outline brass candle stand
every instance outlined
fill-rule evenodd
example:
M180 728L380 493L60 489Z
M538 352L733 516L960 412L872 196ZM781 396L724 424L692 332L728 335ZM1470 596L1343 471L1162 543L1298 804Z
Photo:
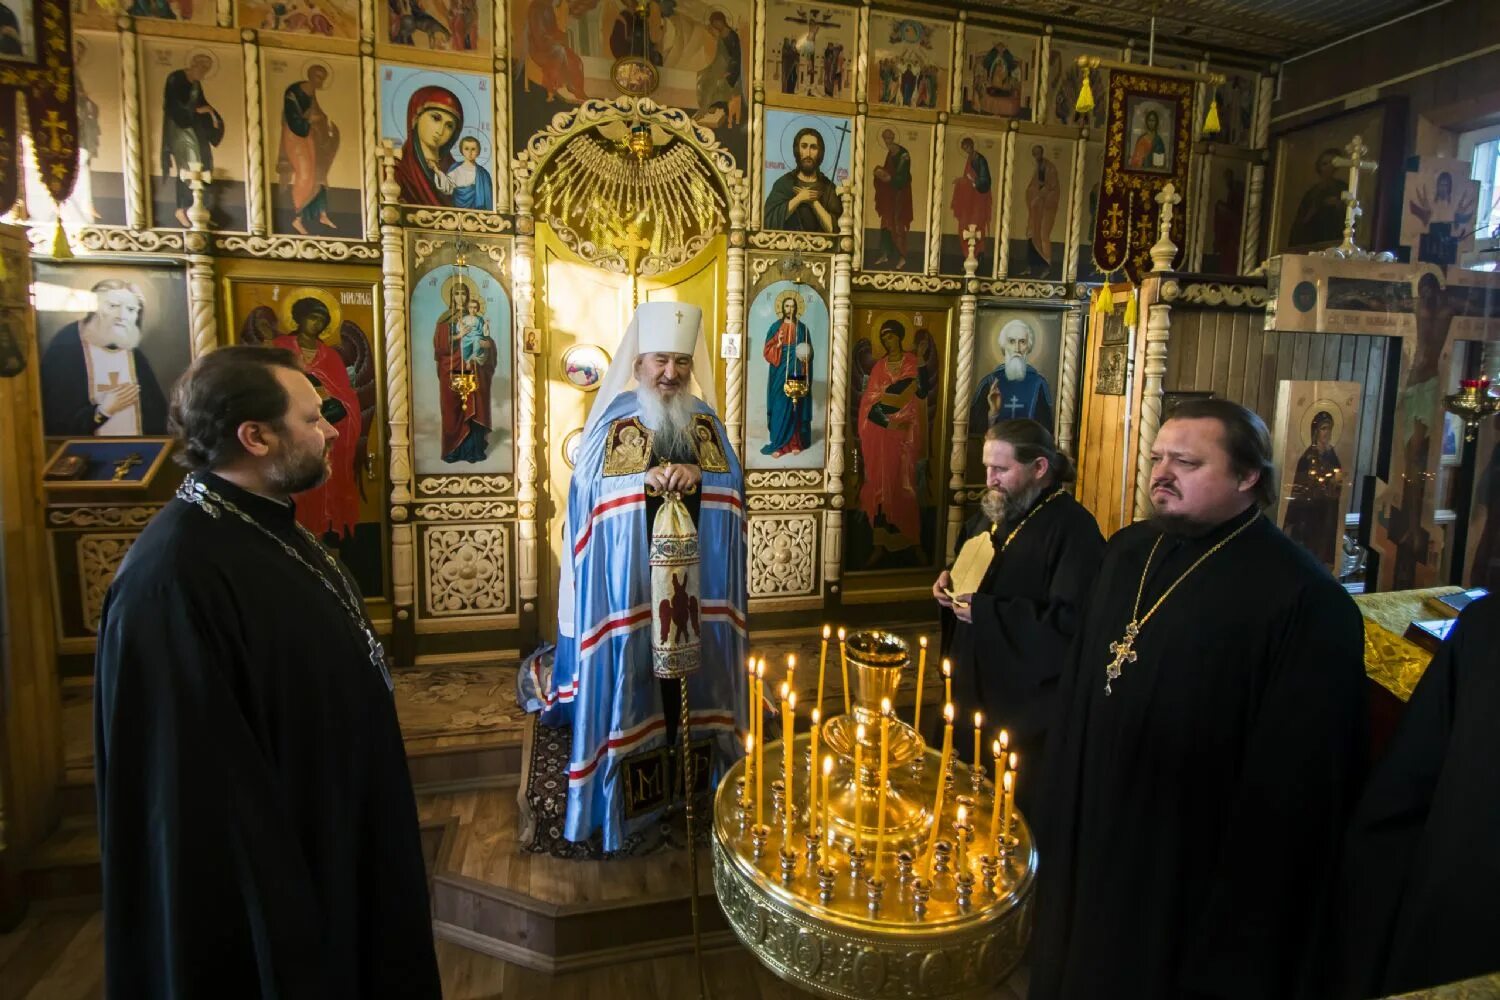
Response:
M882 789L878 765L881 699L893 698L907 660L901 640L883 633L850 634L848 656L857 694L851 712L822 722L820 750L834 757L827 807L828 830L821 829L822 801L809 811L809 767L795 766L793 786L782 798L793 818L790 842L783 822L757 829L743 821L744 809L738 797L745 761L738 762L719 785L712 830L715 890L727 919L742 943L779 977L817 996L833 998L954 998L976 994L1003 980L1020 960L1030 933L1036 854L1028 824L1014 812L1009 836L998 842L989 821L996 785L955 763L952 783L963 790L962 852L953 851L959 795L946 794L940 816L934 816L941 758L905 723L889 722L888 780ZM763 746L763 764L768 774L783 774L785 745L779 742ZM865 725L861 775L854 769L854 732L860 722ZM927 847L936 823L943 845L937 873ZM805 762L811 736L798 733L791 753ZM881 808L885 810L884 839L879 839Z

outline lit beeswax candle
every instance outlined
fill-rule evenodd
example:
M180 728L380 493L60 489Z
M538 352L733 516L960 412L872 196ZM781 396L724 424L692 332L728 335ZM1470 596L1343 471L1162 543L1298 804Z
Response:
M976 769L982 765L982 733L983 713L976 711L973 716L974 726L974 731L973 738L974 744L973 765Z
M952 751L952 726L954 711L952 704L948 703L944 707L945 726L940 766L938 773L936 798L933 807L931 832L927 852L928 876L930 880L933 855L940 832L946 783L942 778L946 774Z
M818 815L817 808L817 771L819 760L818 752L819 748L821 714L819 708L814 707L811 712L811 722L809 766L809 784L808 788L809 802L808 820L810 833L815 832Z
M879 783L877 787L877 839L872 877L879 877L880 863L886 827L886 812L889 753L889 727L891 716L891 701L886 697L881 703Z
M1001 804L1003 797L1000 774L1003 766L1000 740L996 739L992 744L994 760L994 771L996 778L994 789L990 829L992 838L997 837L1000 831Z
M829 788L831 772L833 768L833 755L824 755L822 766L822 780L821 795L822 813L821 840L825 843L829 842L831 828L829 824Z
M851 696L849 683L846 636L846 630L841 626L837 632L839 642L842 672L844 711L847 716L851 711Z
M816 707L820 709L823 703L825 670L828 644L831 633L830 627L825 624L822 629L821 648L820 653Z
M916 698L913 727L920 738L922 729L920 725L925 675L925 664L927 656L928 638L924 635L919 637L919 664L916 685Z
M791 692L789 684L782 684L783 743L784 776L785 792L783 801L784 807L784 841L790 849L793 827L794 806L793 793L793 770L794 756L793 751L795 727L795 694Z
M945 704L952 703L952 691L951 687L952 677L952 668L950 659L944 658L941 665L941 671L943 675L945 684Z
M856 736L854 758L855 831L855 847L857 851L863 852L862 821L862 804L863 800L861 776L863 761L863 746L866 730L864 724L857 724L856 729Z

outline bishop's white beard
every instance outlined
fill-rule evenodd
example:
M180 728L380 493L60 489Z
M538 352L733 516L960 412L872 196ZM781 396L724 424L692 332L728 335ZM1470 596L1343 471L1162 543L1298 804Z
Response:
M121 349L133 351L139 347L142 335L139 326L128 323L108 325L96 315L79 324L80 336L84 342L101 348L112 349Z
M640 386L637 393L643 423L653 432L653 448L658 455L674 460L686 460L695 454L692 421L696 396L681 389L669 398L663 397L654 387Z
M1005 363L1005 374L1008 381L1018 382L1024 379L1026 375L1026 360L1021 354L1010 354Z

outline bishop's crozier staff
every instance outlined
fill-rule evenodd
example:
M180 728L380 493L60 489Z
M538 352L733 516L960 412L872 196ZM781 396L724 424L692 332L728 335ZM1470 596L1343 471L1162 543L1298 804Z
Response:
M714 380L698 307L678 302L641 303L617 349L589 414L571 483L560 560L558 644L542 722L570 726L573 734L564 835L578 842L601 830L604 850L618 850L628 834L659 820L671 797L632 798L642 787L670 791L670 774L660 771L661 747L675 747L683 683L687 686L692 740L711 742L708 781L712 784L744 752L740 735L748 722L746 682L746 555L743 472L712 403ZM658 565L659 513L675 494L685 510L666 549L678 549L696 527L697 565ZM630 768L653 768L637 782L625 781Z
M1325 935L1340 841L1356 791L1364 748L1365 692L1362 621L1353 601L1316 560L1261 513L1276 497L1269 436L1259 416L1225 399L1182 402L1162 426L1150 452L1152 520L1124 528L1110 539L1072 656L1059 688L1060 717L1050 743L1038 841L1042 857L1030 1000L1158 1000L1191 996L1279 1000L1329 995L1317 975L1329 952Z
M168 417L190 476L134 543L109 589L101 615L95 679L95 761L103 893L106 992L112 998L313 997L351 996L419 1000L440 996L416 808L385 658L354 580L297 520L292 496L324 482L336 430L323 417L320 398L293 352L235 345L199 358L176 387Z

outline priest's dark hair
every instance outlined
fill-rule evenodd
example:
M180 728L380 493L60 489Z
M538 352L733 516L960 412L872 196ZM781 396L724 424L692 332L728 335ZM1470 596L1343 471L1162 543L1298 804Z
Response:
M984 440L988 442L997 441L1009 444L1020 462L1029 464L1039 458L1047 458L1052 484L1065 484L1074 482L1076 469L1071 459L1057 448L1052 434L1040 423L1032 419L1020 418L1000 421L994 424L987 430Z
M182 443L173 460L192 470L215 470L243 453L237 434L239 426L246 421L279 422L285 415L291 400L274 373L278 367L300 372L304 370L299 357L288 349L243 345L221 348L197 359L174 387L168 417L169 431Z
M1224 438L1232 469L1240 478L1259 471L1259 477L1252 491L1253 499L1262 508L1272 505L1277 497L1276 474L1270 435L1266 425L1259 415L1238 403L1218 398L1192 398L1178 403L1166 419L1212 419L1219 422L1224 431Z

